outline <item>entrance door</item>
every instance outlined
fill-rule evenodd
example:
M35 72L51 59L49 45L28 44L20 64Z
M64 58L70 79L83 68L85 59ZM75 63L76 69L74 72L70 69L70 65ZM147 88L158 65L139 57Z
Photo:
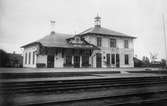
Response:
M101 53L96 53L96 66L97 68L101 68L102 67L101 63L102 65L102 58Z
M84 67L88 67L89 65L89 56L82 56L82 66Z
M120 67L120 58L119 54L116 54L116 67Z
M74 56L74 66L75 68L79 68L80 66L80 56Z
M48 55L47 60L47 68L54 68L54 56L50 55Z

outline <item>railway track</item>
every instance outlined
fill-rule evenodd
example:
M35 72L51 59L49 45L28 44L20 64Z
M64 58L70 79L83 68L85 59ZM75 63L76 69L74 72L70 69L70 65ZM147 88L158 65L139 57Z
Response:
M38 105L45 106L94 106L92 105L101 106L159 106L166 106L167 104L167 91L163 91L161 92L152 92L136 94L123 95L119 96L112 96L96 98L86 99L81 99L69 101L57 102L51 102L39 104L30 104L26 106L34 106ZM165 104L162 103L165 102Z
M44 96L47 96L51 94L54 94L61 97L63 95L62 94L67 96L70 95L79 93L78 98L74 96L71 96L76 99L73 99L67 98L67 100L57 101L59 100L55 99L53 101L42 99L38 102L34 101L24 102L24 99L22 103L17 103L18 106L20 105L33 106L39 105L48 106L77 106L81 104L84 106L96 104L97 106L108 105L119 105L131 103L131 104L135 103L139 103L150 102L161 100L167 100L167 76L155 76L151 77L136 77L114 78L107 78L89 79L67 80L38 80L22 81L21 79L18 81L7 81L1 82L0 93L0 95L5 95L3 96L7 98L12 96L20 99L17 100L22 102L21 98L27 95L33 95L32 97L38 98L42 94L48 94ZM88 97L79 98L79 95L82 95L83 93L87 93ZM101 91L102 92L103 96L99 96ZM116 93L113 96L113 92L118 92ZM121 95L121 92L125 92L123 93ZM106 93L105 96L103 93ZM19 95L18 97L16 96ZM129 100L126 99L128 98Z
M1 93L21 94L26 93L33 93L56 92L54 93L59 92L59 93L71 91L83 90L98 89L102 88L121 87L128 87L143 86L163 84L167 84L167 76L162 76L164 77L148 77L130 78L105 78L86 80L69 80L49 81L31 81L25 82L21 81L17 82L6 82L1 84L2 86L0 89L2 91Z
M80 90L78 91L83 90L98 89L102 88L121 87L128 87L143 86L163 84L167 84L167 76L163 76L165 77L148 77L130 78L104 78L100 79L82 80L68 80L50 81L36 81L22 82L24 81L16 82L5 82L1 84L2 86L0 89L2 92L0 93L9 93L16 94L31 93L35 93L56 92L54 93L59 92L59 93L71 91L77 92L75 91Z
M25 106L90 106L94 105L99 106L117 106L121 105L126 106L130 104L134 104L132 106L137 104L150 103L156 102L164 100L167 100L167 86L166 84L162 85L164 84L156 86L154 85L153 85L142 87L143 86L137 87L119 88L107 89L99 91L93 92L95 91L90 92L90 91L74 93L59 94L53 95L37 96L30 96L27 98L39 98L41 99L37 99L25 101L24 96L20 97L21 98L16 100L20 101L22 101L17 103L18 106L20 105L20 106L24 105ZM139 105L142 106L144 105ZM159 105L162 106L164 105Z

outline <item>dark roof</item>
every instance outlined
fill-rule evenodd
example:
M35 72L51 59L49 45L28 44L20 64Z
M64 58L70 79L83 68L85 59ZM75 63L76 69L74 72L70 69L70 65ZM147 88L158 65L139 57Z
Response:
M50 47L63 47L67 45L66 42L66 40L67 38L73 36L71 35L66 34L58 33L52 31L50 34L44 37L43 38L36 41L37 42L41 43L43 46Z
M26 45L22 46L23 48L28 46L31 45L36 44L40 44L45 47L52 47L67 48L84 48L82 49L86 48L84 49L89 48L97 48L93 45L89 44L82 44L84 45L80 44L74 44L74 45L67 43L66 39L72 36L73 35L64 34L60 33L56 33L52 31L50 34L36 41L30 43Z
M72 36L69 35L60 33L57 33L53 31L48 35L47 35L40 39L36 41L30 43L23 46L22 45L23 48L30 45L39 43L43 45L44 46L48 46L51 47L49 46L53 47L51 46L57 47L58 46L59 47L67 45L66 44L65 39Z
M122 33L108 29L103 27L97 26L93 27L92 27L84 31L79 34L78 35L82 36L88 34L95 34L106 35L118 37L126 37L131 38L135 38L137 37L130 36L123 33Z

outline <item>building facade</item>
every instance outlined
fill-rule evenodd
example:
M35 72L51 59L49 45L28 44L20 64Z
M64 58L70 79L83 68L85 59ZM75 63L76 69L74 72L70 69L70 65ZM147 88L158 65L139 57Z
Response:
M84 31L78 34L73 36L59 33L57 33L53 31L48 35L41 39L23 46L24 50L23 55L23 66L26 67L45 67L49 68L60 67L94 67L98 68L105 67L134 67L133 56L134 58L134 46L133 42L135 38L135 37L131 36L121 33L102 27L101 26L101 19L99 16L95 17L95 26Z

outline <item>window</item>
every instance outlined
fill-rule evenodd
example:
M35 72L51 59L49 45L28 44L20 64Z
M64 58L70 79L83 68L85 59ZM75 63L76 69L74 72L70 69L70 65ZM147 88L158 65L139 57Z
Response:
M72 56L66 56L66 63L67 65L71 65L72 63Z
M102 38L101 37L97 37L97 46L100 47L101 47L102 43Z
M29 64L31 64L31 52L29 52Z
M125 63L126 65L129 64L129 55L126 54L125 57Z
M33 52L33 65L35 62L35 52Z
M25 64L27 64L27 53L25 53Z
M116 48L116 39L110 39L110 47L115 48Z
M107 65L111 64L110 63L110 54L108 54L106 55L107 59Z
M129 44L128 40L124 40L124 48L129 48Z
M113 64L115 64L115 54L111 54L111 59L112 57L111 62Z

